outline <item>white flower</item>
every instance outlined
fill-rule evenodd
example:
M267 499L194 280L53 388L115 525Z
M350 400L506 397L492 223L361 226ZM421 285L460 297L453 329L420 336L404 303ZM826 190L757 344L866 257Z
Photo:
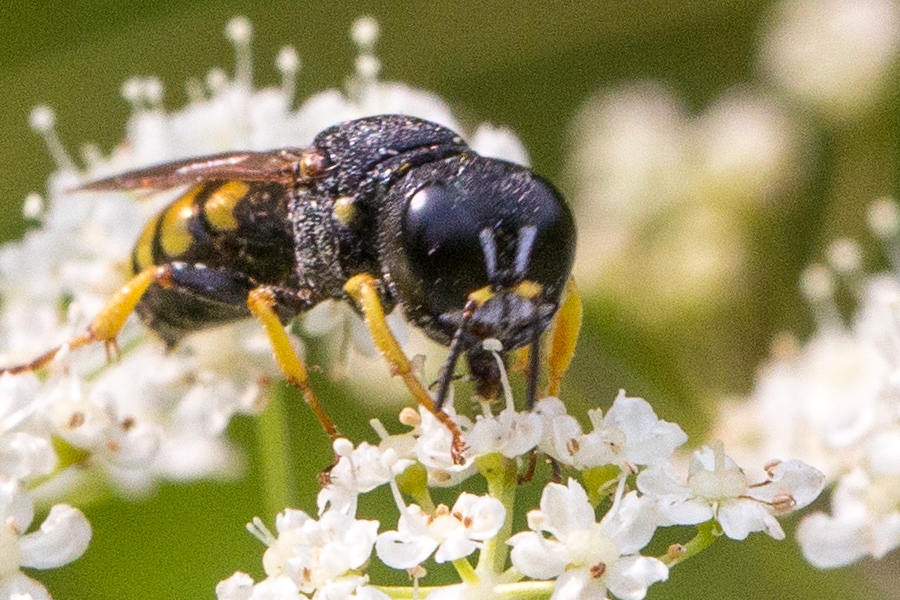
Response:
M540 448L564 464L580 468L614 464L628 469L630 465L650 465L669 459L676 448L686 441L687 437L678 425L658 419L651 406L644 399L627 397L621 389L606 417L598 408L588 412L594 430L584 434L576 418L565 414L565 406L557 398L544 398L537 403L535 411L544 418L544 436Z
M824 487L825 477L821 472L803 463L794 460L774 463L768 467L768 479L761 483L751 484L742 470L724 452L720 443L712 447L705 447L693 453L686 484L679 483L673 476L671 466L659 465L650 467L638 474L638 488L646 496L654 499L662 515L668 520L668 524L696 524L715 518L729 538L742 540L753 531L764 531L776 539L784 539L784 533L775 517L806 506L815 499Z
M464 492L458 498L452 510L440 504L433 514L425 513L417 504L402 508L397 530L380 533L376 542L376 553L385 564L394 568L403 569L411 568L421 563L434 553L436 562L442 563L465 557L481 547L481 543L496 536L503 524L506 514L503 504L498 500L489 496L478 496Z
M639 533L617 514L619 496L609 514L598 524L584 489L575 480L569 480L568 487L549 482L541 497L540 510L530 512L528 516L529 528L533 531L517 533L507 541L512 546L511 559L514 566L527 576L536 579L556 578L552 600L605 599L607 591L624 600L638 600L644 597L650 584L668 578L668 568L657 559L635 554L650 540L643 531ZM542 532L548 532L552 537L546 539Z
M308 597L301 594L292 579L284 575L267 578L255 585L251 577L243 573L238 572L231 577L220 582L216 587L217 600L304 600Z
M79 510L64 504L55 505L37 531L26 533L31 524L34 514L33 499L15 480L0 478L0 590L8 591L11 598L13 593L25 593L35 589L35 598L49 597L40 585L21 574L19 568L24 567L39 569L53 569L67 564L82 556L91 538L91 528L85 517Z
M287 575L302 593L309 593L325 586L353 569L357 569L368 560L374 544L378 526L378 521L358 520L351 516L331 509L322 514L319 520L314 520L302 511L288 509L278 515L276 521L277 537L265 552L263 563L266 573L271 578Z
M352 515L356 513L356 504L358 496L391 481L395 474L401 473L414 462L408 458L400 458L398 448L407 450L406 455L411 455L411 450L414 440L408 435L388 436L379 422L373 419L373 425L380 434L384 432L384 438L379 446L373 446L364 441L348 452L340 440L334 443L335 452L340 458L337 463L328 473L328 482L317 495L317 504L320 515L329 509ZM385 452L392 452L397 459L390 467L385 460ZM350 445L349 441L343 440L343 444Z
M762 63L775 81L789 93L834 119L848 119L870 108L891 85L891 71L900 48L900 6L893 0L783 0L776 7L762 41Z
M6 434L0 434L0 477L7 477L22 480L33 476L50 474L56 465L57 458L50 441L47 437L35 435L25 432L18 431Z
M252 578L247 574L240 572L236 572L230 578L220 581L216 586L216 593L218 600L248 600L253 592L254 583Z
M419 422L416 428L417 436L413 451L415 457L428 471L428 485L447 487L456 485L476 472L475 462L467 453L465 462L461 465L456 462L451 451L453 440L452 435L446 426L435 418L433 414L419 406ZM466 417L455 413L452 403L448 403L443 409L457 424L464 433L472 428L471 421Z
M898 507L897 486L892 482L883 482L879 486L861 470L856 470L840 479L831 497L831 516L818 511L803 518L797 530L797 538L806 559L818 568L834 568L850 564L865 556L881 558L900 545L900 511Z
M472 454L476 456L492 453L498 453L508 458L523 456L536 447L541 439L542 425L540 416L531 411L518 412L513 409L507 408L496 415L488 414L478 416L472 428L464 438Z
M500 370L505 394L505 405L503 410L496 416L491 413L489 403L482 403L483 414L476 417L476 421L464 438L472 457L493 453L498 453L508 458L523 456L538 445L542 436L542 418L535 411L529 410L520 413L515 410L514 402L505 367L499 356L495 353L495 358Z

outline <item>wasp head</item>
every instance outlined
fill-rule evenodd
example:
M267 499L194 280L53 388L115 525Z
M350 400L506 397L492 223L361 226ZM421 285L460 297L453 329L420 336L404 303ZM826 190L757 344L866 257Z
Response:
M417 169L403 188L403 199L396 217L387 259L385 278L393 283L407 316L436 340L468 353L471 360L480 353L484 340L498 339L504 352L534 343L552 320L571 269L574 254L575 230L572 216L560 193L548 182L526 168L499 160L467 155Z

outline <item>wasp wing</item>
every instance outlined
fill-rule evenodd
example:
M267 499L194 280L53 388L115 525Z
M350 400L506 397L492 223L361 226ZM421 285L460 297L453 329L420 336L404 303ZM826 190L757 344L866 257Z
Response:
M287 183L297 180L299 176L299 166L304 150L295 148L288 148L265 152L232 152L180 160L133 171L88 183L76 189L94 191L144 189L166 189L182 185L198 184L206 181L217 180L282 181Z

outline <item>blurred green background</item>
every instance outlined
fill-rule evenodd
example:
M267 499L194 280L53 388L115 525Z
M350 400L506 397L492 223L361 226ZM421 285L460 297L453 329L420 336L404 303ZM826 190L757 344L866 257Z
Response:
M726 88L759 79L755 52L760 24L770 2L717 0L602 0L578 3L459 1L439 4L408 1L307 3L276 0L258 3L159 0L149 4L94 0L72 0L66 3L17 3L0 11L0 89L4 93L0 119L0 235L9 240L25 231L20 206L27 192L43 190L45 178L54 168L39 137L27 128L29 110L43 102L56 109L59 135L72 152L91 140L107 151L121 139L129 108L119 95L120 84L132 75L157 75L166 83L166 107L177 108L185 102L184 80L233 63L232 49L221 32L229 18L240 13L254 22L254 75L257 85L277 84L274 56L283 44L295 45L303 61L297 95L301 100L313 92L344 84L356 53L347 35L354 18L368 13L380 21L383 33L377 48L385 79L398 80L441 94L468 126L484 121L511 126L529 149L535 169L569 190L565 173L570 124L580 105L595 91L621 82L651 78L663 81L697 113ZM685 315L664 327L644 326L603 294L587 294L586 322L580 347L563 395L576 414L593 405L608 407L619 387L650 400L662 417L682 424L692 436L704 434L710 418L709 401L726 394L746 393L775 333L782 330L809 331L806 309L796 290L798 274L836 234L864 237L865 203L897 189L898 120L895 102L857 127L818 130L810 139L810 173L792 191L790 200L759 214L751 224L745 289L739 302ZM269 521L253 459L254 422L246 418L235 421L232 431L249 455L250 472L241 481L164 487L141 504L107 500L87 508L96 535L86 556L69 567L39 575L57 600L123 598L212 598L215 583L240 569L259 577L262 548L242 527L256 514ZM674 569L668 583L651 588L649 598L851 598L900 597L890 575L896 560L824 573L804 564L793 541L776 543L759 535L747 543L719 542L698 558ZM307 483L300 493L300 509L314 511L315 476L329 461L329 445L304 407L290 413L296 480ZM367 436L366 418L341 413L351 394L320 376L315 384L345 433Z

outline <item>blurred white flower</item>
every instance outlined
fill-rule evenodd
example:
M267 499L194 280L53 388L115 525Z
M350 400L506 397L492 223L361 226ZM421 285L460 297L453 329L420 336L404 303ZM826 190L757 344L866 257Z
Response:
M833 568L848 565L866 556L881 558L900 545L900 487L895 476L872 479L860 467L841 478L831 496L831 514L817 512L807 516L802 520L797 530L797 537L807 561L820 568Z
M866 113L877 103L895 82L894 69L900 44L900 5L894 0L782 0L774 9L763 33L761 58L764 69L787 93L833 120L847 121Z
M34 516L34 506L32 496L21 487L16 480L0 476L0 551L0 592L6 592L1 597L16 598L18 593L25 597L30 592L35 599L50 598L43 586L22 574L19 568L51 569L63 566L80 557L86 550L92 534L90 525L80 510L64 504L55 504L37 531L27 533Z
M581 286L589 292L612 298L636 317L648 323L664 323L687 310L708 310L733 299L743 286L746 260L746 228L752 212L781 195L802 173L802 131L795 126L776 98L749 87L730 89L694 118L671 91L655 82L637 82L604 92L587 101L571 125L573 148L567 161L573 204L581 227L575 272Z
M900 280L897 273L896 205L884 198L874 203L869 215L873 231L881 238L895 271L870 276L861 271L862 255L850 240L838 240L827 250L828 265L816 265L805 272L801 287L809 302L818 326L809 341L802 345L787 337L775 345L772 359L761 369L755 389L747 400L723 405L714 435L723 438L743 464L760 465L766 456L795 457L823 471L832 485L831 514L819 513L806 517L798 530L798 538L808 561L822 568L846 565L865 556L881 557L900 545L900 407ZM846 284L856 300L856 308L849 325L845 324L834 298L840 284Z

